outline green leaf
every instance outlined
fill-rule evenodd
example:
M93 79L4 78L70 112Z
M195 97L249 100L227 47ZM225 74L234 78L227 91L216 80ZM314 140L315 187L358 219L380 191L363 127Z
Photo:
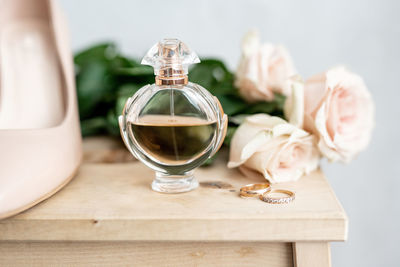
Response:
M92 135L95 135L105 131L107 123L106 119L103 117L96 117L91 119L83 120L81 122L81 128L82 136L84 137Z
M207 159L201 166L203 167L207 167L212 165L214 163L218 156L218 151L217 153L212 156L212 157Z
M115 136L119 136L120 134L120 132L118 120L119 113L117 116L115 112L116 111L110 110L107 115L106 119L107 123L106 128L109 134Z
M228 70L222 61L215 59L203 59L200 63L195 65L191 69L189 73L189 80L194 83L197 83L209 90L213 94L223 93L222 91L232 90L233 92L234 88L232 85L233 75ZM225 83L222 87L221 83Z
M228 126L227 132L226 136L224 140L224 145L229 146L231 142L232 138L238 127L236 126Z
M229 116L238 114L245 111L245 110L248 106L246 102L245 102L241 99L239 97L227 95L216 95L220 102L222 106L225 113Z
M231 81L224 81L222 82L217 84L213 86L213 91L215 95L229 95L239 97L239 94L237 89L233 86L233 82Z
M130 96L119 96L116 103L116 114L118 114L118 116L122 114L122 111L125 105L127 100Z
M117 95L118 97L123 96L129 97L133 95L135 93L141 88L145 85L143 85L139 84L127 83L126 84L122 84L122 85L118 87L117 91Z
M149 75L153 76L154 74L154 72L152 68L148 66L141 66L140 64L140 66L121 68L119 68L116 70L117 74L121 75L136 76L149 76Z
M114 43L109 42L111 43L104 43L93 46L82 51L77 53L74 58L74 60L75 64L82 65L89 63L94 60L109 60L117 56L117 49Z
M248 108L246 111L247 114L264 113L270 113L275 110L276 106L277 105L273 102L257 102L259 103L255 103L248 107Z
M247 114L238 114L240 115L233 116L229 116L229 123L233 124L238 125L242 124L245 120L247 116L250 116Z
M276 104L276 109L279 110L283 111L284 105L286 100L286 96L278 93L275 93L274 96L274 101Z
M95 114L94 110L98 104L102 102L106 96L112 89L113 81L108 66L104 62L96 61L92 61L83 69L80 72L76 78L78 99L80 115L82 119L88 118Z

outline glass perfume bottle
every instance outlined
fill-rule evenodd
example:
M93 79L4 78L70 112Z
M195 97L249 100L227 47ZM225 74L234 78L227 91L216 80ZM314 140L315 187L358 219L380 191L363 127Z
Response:
M142 60L142 64L150 65L154 68L155 78L155 84L145 86L128 99L119 120L121 134L126 146L134 156L156 172L155 178L152 183L152 189L159 192L168 193L176 193L189 191L194 189L199 185L193 174L195 168L214 155L220 147L225 137L228 121L217 98L213 96L200 85L188 82L188 65L200 62L199 58L183 43L176 39L164 39L153 46Z

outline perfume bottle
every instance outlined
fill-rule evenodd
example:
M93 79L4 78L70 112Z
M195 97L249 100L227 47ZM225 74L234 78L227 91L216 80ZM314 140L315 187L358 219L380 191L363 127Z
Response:
M122 139L131 153L137 158L155 171L155 178L152 183L152 189L158 192L169 193L178 193L192 190L197 187L198 183L194 176L194 170L217 152L225 138L228 121L217 98L213 96L200 85L188 82L188 65L201 62L196 54L183 43L176 39L164 39L156 44L150 49L142 60L142 64L149 65L154 68L155 78L155 84L145 86L128 99L119 120Z

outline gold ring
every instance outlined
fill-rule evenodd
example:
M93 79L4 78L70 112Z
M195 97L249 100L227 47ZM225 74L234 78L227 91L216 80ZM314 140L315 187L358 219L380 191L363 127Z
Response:
M263 183L259 184L249 184L245 186L240 189L240 196L243 197L253 197L261 195L270 190L270 183Z
M259 198L263 201L274 204L282 204L292 202L295 198L295 193L291 191L282 189L272 189L274 190L270 190L260 195ZM280 193L285 194L288 196L286 197L271 197L270 195L276 193Z

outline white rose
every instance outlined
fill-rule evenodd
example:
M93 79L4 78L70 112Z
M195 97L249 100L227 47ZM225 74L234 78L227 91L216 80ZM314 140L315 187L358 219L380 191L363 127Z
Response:
M254 170L262 174L268 180L272 183L278 183L298 180L302 175L307 174L317 168L319 160L319 152L316 146L314 136L288 123L283 119L265 114L256 114L246 118L244 123L237 129L232 139L230 149L230 160L228 164L229 168L239 167L245 173L246 169Z
M374 124L374 105L370 94L362 78L342 67L337 67L323 73L315 75L306 81L304 89L304 104L305 112L304 123L305 129L315 134L319 139L318 146L323 155L327 157L330 161L337 161L348 162L356 156L361 150L365 149L369 142Z
M288 96L285 102L284 109L284 114L289 123L295 125L296 127L303 128L304 112L304 83L300 75L296 75L289 78L286 83L286 87L289 92L290 89L291 93Z
M290 56L287 50L283 46L279 46L268 43L260 44L259 33L255 31L251 31L245 35L242 44L242 56L235 77L235 84L239 89L239 91L243 98L250 102L263 101L268 101L274 99L274 92L280 93L285 95L291 92L284 91L285 85L285 80L296 73L295 69Z

